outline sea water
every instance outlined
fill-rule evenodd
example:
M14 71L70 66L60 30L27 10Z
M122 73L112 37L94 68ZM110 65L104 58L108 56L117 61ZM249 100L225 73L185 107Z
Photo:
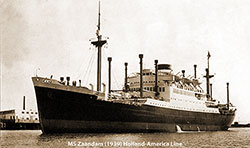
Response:
M103 133L99 134L93 133L85 134L87 133L61 134L44 134L39 130L20 130L16 131L4 130L0 131L1 135L0 147L38 147L36 148L43 147L81 147L135 147L189 147L195 148L206 147L208 148L213 147L222 147L220 148L229 147L250 147L250 128L231 128L227 131L205 132L201 131L193 132L169 133L107 133Z

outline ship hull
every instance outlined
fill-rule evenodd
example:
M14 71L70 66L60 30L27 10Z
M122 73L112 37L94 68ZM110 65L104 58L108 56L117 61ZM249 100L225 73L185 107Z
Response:
M41 126L43 133L77 132L176 132L177 124L184 131L195 131L199 130L204 131L210 131L227 130L233 121L235 115L224 115L216 113L210 113L187 111L164 108L146 105L140 105L142 106L119 103L115 103L108 101L98 100L96 95L87 94L45 87L35 86L36 95Z

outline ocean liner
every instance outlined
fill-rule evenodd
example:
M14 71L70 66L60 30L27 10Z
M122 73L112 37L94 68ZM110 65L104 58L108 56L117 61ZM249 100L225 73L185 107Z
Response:
M108 57L109 68L108 95L101 91L101 53L102 47L107 41L103 39L100 33L100 1L99 3L99 9L97 31L97 40L90 42L98 49L97 70L97 90L90 89L81 85L81 80L77 85L77 81L70 82L70 77L66 77L66 81L62 76L59 81L51 78L45 78L36 76L32 78L35 90L39 116L41 127L43 133L78 132L171 132L176 132L180 129L184 131L210 131L227 130L230 126L234 119L236 108L229 102L229 85L227 82L227 104L221 104L212 97L212 88L209 80L214 76L209 74L209 62L210 54L207 55L208 65L206 72L206 92L201 88L201 84L196 77L196 65L194 65L194 76L186 78L184 69L181 73L174 74L170 64L158 64L158 60L154 61L155 66L154 70L143 68L143 54L139 54L140 66L140 72L127 76L127 63L125 63L125 82L122 90L111 90L111 64L112 58Z

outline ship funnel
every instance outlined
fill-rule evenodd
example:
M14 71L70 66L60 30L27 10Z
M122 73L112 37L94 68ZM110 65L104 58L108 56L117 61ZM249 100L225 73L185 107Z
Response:
M227 107L229 110L229 103L230 105L229 98L229 83L227 81Z
M25 110L25 96L23 96L23 110Z
M154 87L155 92L155 96L158 96L159 95L158 90L158 60L155 60L155 89Z
M140 62L140 97L143 97L143 54L139 54Z
M194 77L196 80L197 76L197 71L196 68L197 70L197 65L194 65Z
M128 90L127 77L127 69L128 63L126 63L128 62L124 63L125 67L125 85L124 83L125 92L129 91Z
M111 92L111 65L112 57L108 57L109 66L108 75L108 88L109 86L108 91L109 95Z
M70 77L66 77L67 83L67 85L69 85L70 79Z
M172 70L172 66L169 64L158 64L158 68L157 66L158 70Z
M185 77L185 70L182 70L183 77Z

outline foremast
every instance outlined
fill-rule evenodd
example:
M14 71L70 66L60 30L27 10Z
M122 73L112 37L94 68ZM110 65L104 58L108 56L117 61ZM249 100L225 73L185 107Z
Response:
M98 51L97 56L98 54L97 61L97 91L101 91L101 72L102 56L102 46L107 43L107 40L102 40L102 35L100 35L100 14L101 16L100 11L100 0L99 1L98 17L97 32L96 30L97 41L92 41L91 44L93 44L96 48L97 46Z

